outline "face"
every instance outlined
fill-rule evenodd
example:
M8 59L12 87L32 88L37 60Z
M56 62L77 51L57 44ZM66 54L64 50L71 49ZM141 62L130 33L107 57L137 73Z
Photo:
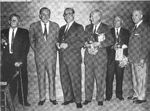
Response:
M19 26L19 19L15 16L13 16L9 22L10 26L13 28L15 28Z
M47 23L48 22L50 18L50 14L49 10L45 9L43 10L42 10L40 15L39 16L42 21L42 22Z
M73 21L74 19L74 15L72 10L71 9L67 9L66 11L65 9L64 15L63 15L66 22L69 23Z
M121 25L121 18L117 16L116 16L114 20L114 24L115 28L119 28Z
M97 25L101 20L101 14L98 12L93 12L91 15L91 22L95 25Z
M134 23L136 24L141 21L143 16L141 12L139 11L134 11L132 17Z

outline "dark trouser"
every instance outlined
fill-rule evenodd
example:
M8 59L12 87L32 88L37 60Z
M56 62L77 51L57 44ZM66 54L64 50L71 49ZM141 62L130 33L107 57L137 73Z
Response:
M17 76L12 80L13 75L17 73L16 72L18 69L11 63L4 63L1 68L2 68L2 79L3 81L7 81L10 85L10 91L12 99L13 101L17 91L17 84L18 86L18 94L19 102L23 102L22 99L21 84L21 82L20 75ZM24 63L21 67L21 71L20 73L22 78L22 82L23 88L22 86L23 90L24 98L24 102L27 102L28 88L28 83L27 68L27 63Z
M80 58L76 58L75 61L67 60L69 61L64 60L64 59L61 55L60 58L60 75L62 87L64 97L64 101L69 101L73 99L74 99L76 103L80 103L82 99L81 90L81 67L80 63L81 64L79 60L78 59Z
M123 78L124 68L119 67L119 62L114 60L110 61L112 62L108 62L108 66L106 80L106 97L107 99L111 99L112 97L113 91L113 87L114 73L116 76L116 97L122 97L123 91L122 90Z
M107 64L107 60L104 55L101 55L101 53L99 53L96 55L91 55L86 52L85 55L85 100L91 101L92 100L94 85L94 81L96 81L96 100L98 101L102 101L104 100L105 88L106 87L105 82L106 76ZM102 59L99 58L104 58Z

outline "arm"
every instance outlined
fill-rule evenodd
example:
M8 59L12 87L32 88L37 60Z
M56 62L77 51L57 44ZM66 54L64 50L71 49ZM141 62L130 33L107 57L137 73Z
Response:
M112 36L109 28L105 29L107 30L105 33L105 39L102 43L101 41L101 44L100 44L102 48L109 47L107 46L112 46L114 44L114 40Z
M35 47L36 43L35 33L33 24L31 24L29 31L29 36L30 44L33 50L35 51Z

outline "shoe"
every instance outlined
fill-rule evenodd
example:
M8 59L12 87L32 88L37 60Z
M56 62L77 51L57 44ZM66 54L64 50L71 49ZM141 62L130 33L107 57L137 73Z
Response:
M105 101L110 101L112 99L110 98L106 98Z
M20 104L28 107L31 106L30 103L26 102L22 103L24 102L20 102Z
M146 100L140 100L136 99L138 100L133 101L133 103L138 104L140 104L146 102Z
M85 100L83 103L83 105L86 105L92 101Z
M101 106L103 105L103 101L98 101L98 105Z
M38 102L38 105L43 105L44 104L46 99L43 100Z
M80 103L76 103L77 108L82 108L82 104Z
M139 98L132 96L127 97L128 100L137 100Z
M74 100L69 100L71 101L66 101L61 104L63 105L67 105L74 102Z
M57 105L59 103L55 100L51 100L50 98L50 102L54 105Z
M122 97L116 97L120 100L123 101L125 99Z

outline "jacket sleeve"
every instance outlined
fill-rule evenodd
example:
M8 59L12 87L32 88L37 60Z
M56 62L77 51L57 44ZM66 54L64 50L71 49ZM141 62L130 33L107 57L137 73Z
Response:
M35 52L36 42L35 33L34 24L31 24L29 30L29 38L31 47Z
M105 35L105 39L102 43L101 41L101 47L104 48L110 46L114 44L114 40L112 36L109 28L104 29L106 30Z

